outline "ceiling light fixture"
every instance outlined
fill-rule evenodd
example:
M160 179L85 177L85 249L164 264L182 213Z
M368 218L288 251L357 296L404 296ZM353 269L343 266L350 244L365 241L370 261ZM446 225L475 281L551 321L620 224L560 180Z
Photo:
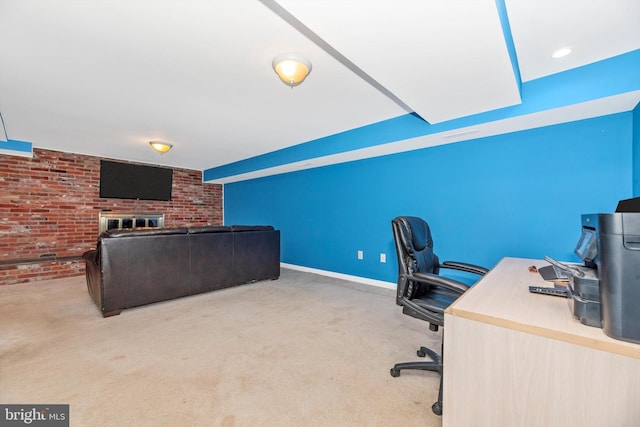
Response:
M157 152L161 154L163 154L169 151L173 146L172 144L166 142L160 141L149 141L149 143L153 149Z
M300 55L290 53L279 55L272 60L272 67L276 73L283 82L292 88L302 83L311 71L312 67L310 61Z
M568 55L572 52L572 48L568 47L558 49L551 54L552 58L557 59L564 57Z

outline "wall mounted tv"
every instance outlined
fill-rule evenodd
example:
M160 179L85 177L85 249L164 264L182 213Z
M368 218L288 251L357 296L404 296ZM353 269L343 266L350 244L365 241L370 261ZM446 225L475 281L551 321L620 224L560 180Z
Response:
M124 163L101 160L100 177L100 198L109 198L150 200L171 201L173 169Z

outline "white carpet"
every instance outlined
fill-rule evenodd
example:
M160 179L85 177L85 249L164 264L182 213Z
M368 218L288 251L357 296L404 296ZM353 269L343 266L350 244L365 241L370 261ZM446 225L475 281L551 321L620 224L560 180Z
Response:
M438 393L439 374L406 370L398 379L388 375L393 363L418 359L415 353L420 344L439 350L441 334L430 332L426 323L404 315L394 301L393 291L283 268L280 280L261 282L122 311L120 316L103 319L87 293L84 277L0 287L0 403L37 404L70 404L70 426L441 426L441 419L430 411Z

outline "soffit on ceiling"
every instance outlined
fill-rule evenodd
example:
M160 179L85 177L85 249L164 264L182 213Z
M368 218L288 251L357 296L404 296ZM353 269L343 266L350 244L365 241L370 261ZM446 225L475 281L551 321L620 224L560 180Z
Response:
M520 103L518 84L497 6L501 0L296 1L220 0L214 2L201 0L94 0L88 3L75 0L0 0L0 106L10 138L32 142L34 147L202 170L264 154L406 114L408 107L432 124ZM525 82L640 48L640 3L636 0L504 0L520 73ZM298 52L312 61L314 70L303 84L291 90L279 81L271 68L272 57L284 52ZM150 149L147 142L155 138L173 143L174 149L161 157ZM551 50L569 44L575 53L559 61L550 58ZM314 34L313 38L274 11L280 8ZM355 66L389 92L381 91L349 67Z

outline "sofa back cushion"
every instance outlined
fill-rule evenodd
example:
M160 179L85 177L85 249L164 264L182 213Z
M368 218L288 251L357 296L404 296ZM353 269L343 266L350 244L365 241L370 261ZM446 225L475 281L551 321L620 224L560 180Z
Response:
M116 309L121 309L146 304L150 301L161 301L192 294L190 283L189 237L184 228L184 233L158 232L143 233L132 232L127 235L120 234L102 237L100 243L103 280L102 284L108 284L109 289L103 289L103 311L107 312Z
M192 226L187 228L189 234L195 234L216 233L223 233L231 231L231 227L227 226L216 226L208 225L206 226Z
M215 231L193 233L189 235L191 284L193 293L197 293L224 288L237 284L233 272L233 258L234 254L233 245L233 234L229 231L213 230Z
M186 227L162 228L148 227L150 228L141 228L139 227L135 229L115 229L104 231L99 238L117 238L122 237L145 236L168 235L183 234L187 234L188 231Z

